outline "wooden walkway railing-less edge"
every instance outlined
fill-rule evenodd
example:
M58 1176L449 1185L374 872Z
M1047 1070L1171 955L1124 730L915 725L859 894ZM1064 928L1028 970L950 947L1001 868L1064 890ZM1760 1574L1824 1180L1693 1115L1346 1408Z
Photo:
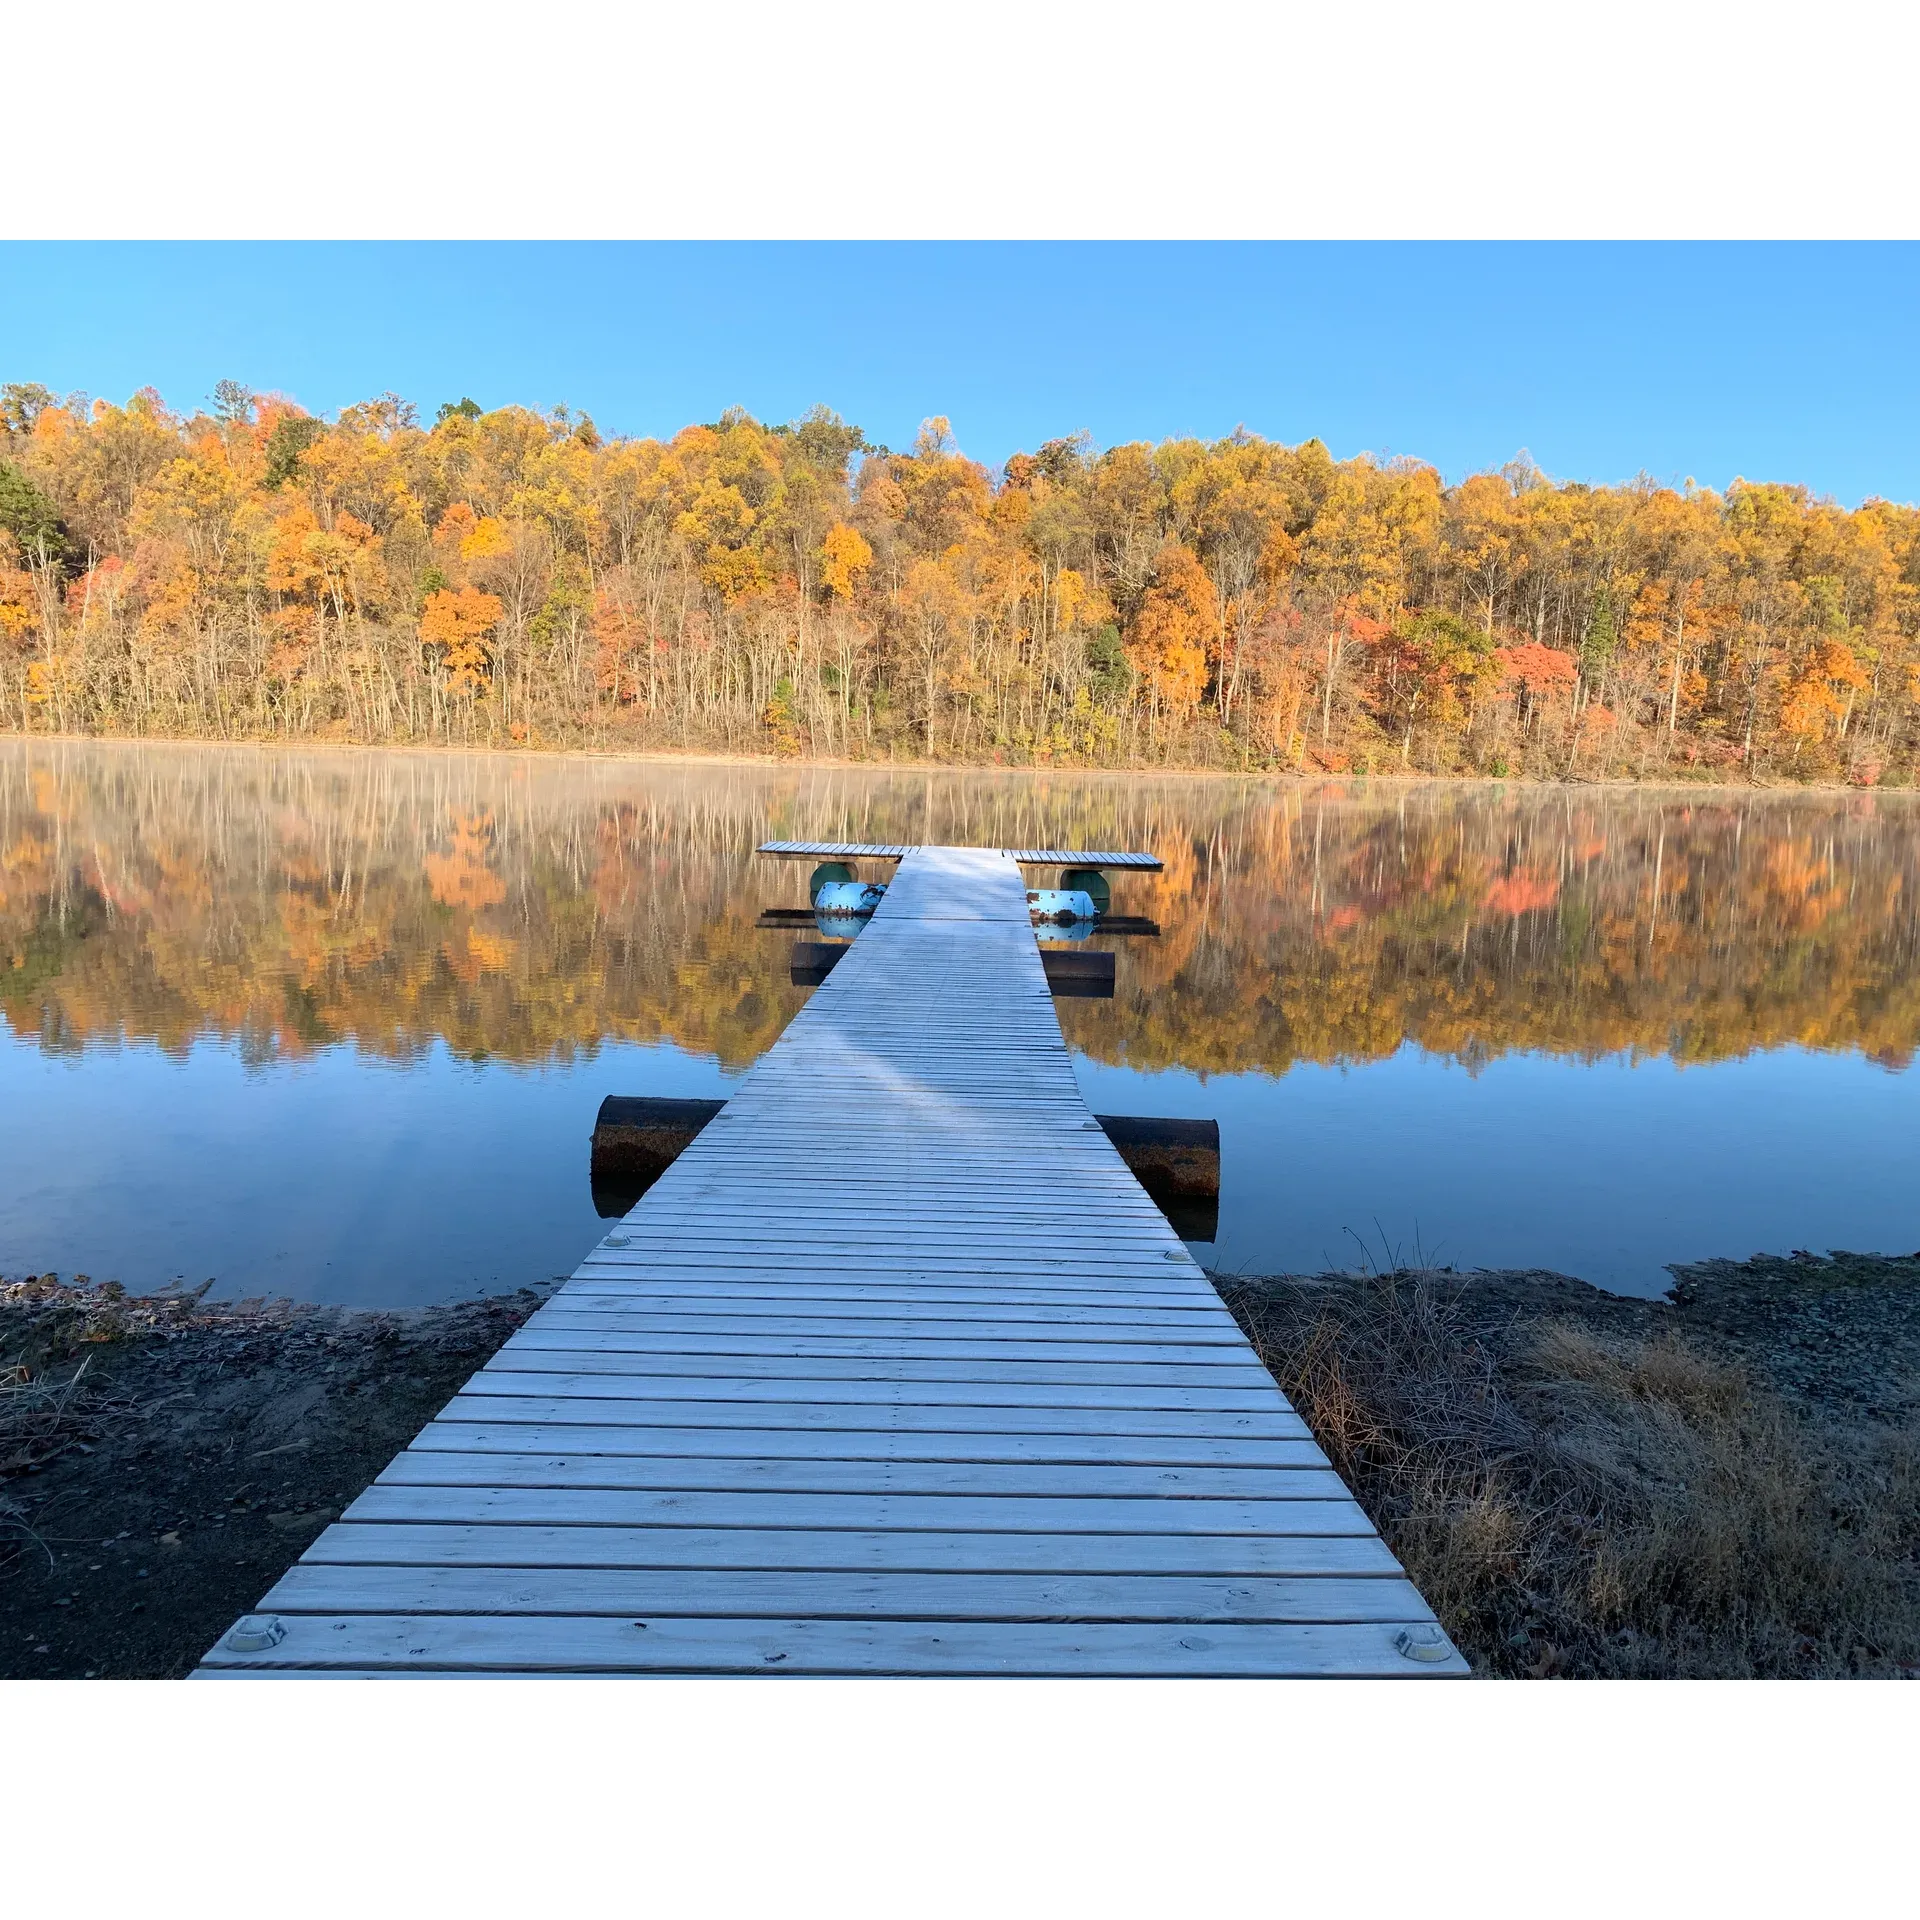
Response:
M624 1674L1386 1676L1462 1673L1466 1665L1081 1100L1045 981L1015 856L976 849L844 847L900 859L884 901L841 963L713 1120L579 1269L206 1658L200 1675Z

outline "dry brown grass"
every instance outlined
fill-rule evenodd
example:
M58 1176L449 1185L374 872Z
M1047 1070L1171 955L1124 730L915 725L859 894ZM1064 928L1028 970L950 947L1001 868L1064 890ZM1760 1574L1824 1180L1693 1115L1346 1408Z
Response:
M1280 1383L1479 1672L1539 1676L1819 1676L1912 1674L1920 1664L1920 1450L1909 1427L1864 1418L1840 1425L1807 1417L1745 1372L1671 1333L1586 1324L1561 1312L1491 1311L1469 1282L1447 1275L1402 1272L1348 1279L1222 1283L1222 1291Z

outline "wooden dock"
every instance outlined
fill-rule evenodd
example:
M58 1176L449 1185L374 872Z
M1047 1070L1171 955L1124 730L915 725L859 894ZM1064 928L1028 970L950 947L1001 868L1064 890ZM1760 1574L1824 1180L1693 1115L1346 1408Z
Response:
M571 1278L207 1657L200 1674L1438 1675L1466 1666L1083 1103L1052 1006L1015 857L1001 851L886 848L900 863L880 908L829 978L711 1122Z

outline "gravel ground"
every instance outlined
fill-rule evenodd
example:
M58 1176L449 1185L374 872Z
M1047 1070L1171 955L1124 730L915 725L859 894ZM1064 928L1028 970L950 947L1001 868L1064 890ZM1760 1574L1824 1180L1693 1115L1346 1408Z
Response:
M209 1307L190 1299L129 1300L48 1280L9 1284L0 1297L0 1661L3 1677L176 1677L189 1671L236 1616L251 1609L289 1564L540 1303L533 1291L401 1316L285 1306Z

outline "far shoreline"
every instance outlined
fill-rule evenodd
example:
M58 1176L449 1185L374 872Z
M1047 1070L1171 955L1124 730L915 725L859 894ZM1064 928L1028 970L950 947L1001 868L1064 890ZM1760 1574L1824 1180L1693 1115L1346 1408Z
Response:
M1920 786L1859 786L1833 781L1693 780L1682 777L1544 779L1528 775L1359 771L1335 772L1187 767L936 761L911 759L859 760L836 757L729 754L705 750L613 747L264 739L169 734L155 735L22 732L0 727L0 742L67 747L220 750L238 752L364 756L429 756L452 759L623 764L886 774L1036 777L1252 783L1279 790L1336 786L1392 789L1446 787L1474 790L1522 789L1538 792L1669 793L1733 798L1803 794L1870 798L1920 795Z

